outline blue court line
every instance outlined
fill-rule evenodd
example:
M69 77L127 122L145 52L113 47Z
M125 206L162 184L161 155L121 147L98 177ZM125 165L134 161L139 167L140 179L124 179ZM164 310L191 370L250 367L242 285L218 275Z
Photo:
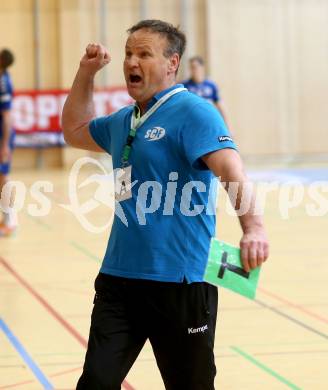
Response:
M26 364L31 370L35 376L42 385L45 390L53 390L54 388L52 384L48 380L36 364L32 359L19 341L11 331L2 319L0 317L0 328L4 333L7 337L10 342L19 354Z

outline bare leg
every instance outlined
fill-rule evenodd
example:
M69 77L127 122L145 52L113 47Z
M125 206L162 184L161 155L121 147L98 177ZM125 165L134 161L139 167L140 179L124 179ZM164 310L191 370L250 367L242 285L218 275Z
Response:
M6 214L3 210L2 201L3 197L2 196L2 190L7 181L7 175L0 174L0 201L1 211L3 215L3 219L2 223L4 223L5 218L5 214Z
M8 180L8 176L0 173L0 203L1 209L3 216L0 227L0 236L7 236L14 232L17 223L15 213L13 209L14 203L14 196L15 198L13 191L10 195L10 199L6 199L6 198L2 192L3 189Z

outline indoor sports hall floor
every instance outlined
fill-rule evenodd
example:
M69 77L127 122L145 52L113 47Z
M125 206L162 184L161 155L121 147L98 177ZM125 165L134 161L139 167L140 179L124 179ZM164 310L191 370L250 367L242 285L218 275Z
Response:
M250 301L225 290L219 290L219 312L217 326L215 353L218 372L215 388L225 390L264 390L295 389L328 390L328 213L320 217L308 217L306 211L311 201L308 189L313 180L328 180L328 166L314 169L284 169L253 172L251 176L258 180L278 180L284 182L296 179L305 185L305 196L298 207L291 209L286 219L286 210L279 206L279 198L286 196L287 186L283 187L285 192L281 196L281 187L268 195L266 206L266 223L271 243L271 257L262 270L256 301ZM31 217L27 206L37 202L27 195L23 209L19 214L20 227L15 237L0 239L0 389L21 389L28 390L49 389L64 390L73 389L81 372L87 341L93 297L93 281L97 274L107 241L107 232L97 234L86 231L72 213L59 205L68 203L68 172L56 171L17 171L12 179L21 180L28 190L36 180L48 180L54 184L53 192L47 195L51 208L50 215L43 217ZM128 376L122 388L140 390L160 390L164 389L150 346L147 344ZM237 245L240 237L237 220L225 211L225 198L220 196L217 236L221 239ZM86 216L94 225L101 226L107 222L110 209L102 203ZM99 184L92 183L79 190L80 203L91 200ZM322 193L327 201L327 193Z

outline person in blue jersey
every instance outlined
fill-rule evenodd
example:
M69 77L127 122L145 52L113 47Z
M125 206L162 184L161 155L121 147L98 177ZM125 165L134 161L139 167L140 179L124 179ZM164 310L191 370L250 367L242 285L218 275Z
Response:
M125 48L124 73L128 92L136 103L106 117L95 118L93 99L94 78L97 72L111 61L109 53L101 44L89 44L86 49L64 107L62 121L65 141L73 147L111 154L115 172L116 212L103 262L95 283L95 293L88 346L83 371L77 385L77 390L90 389L118 390L147 340L150 341L166 390L213 390L216 371L215 361L213 352L218 300L217 288L203 281L211 237L215 234L215 197L216 177L221 177L228 188L230 182L238 182L235 207L239 208L246 181L242 161L221 117L215 108L176 82L176 76L186 43L185 35L171 24L157 20L143 20L129 29ZM252 208L239 217L243 233L241 240L242 261L246 272L260 265L268 258L268 242L261 218L253 212L255 200L252 196Z
M222 116L224 120L226 125L228 125L227 116L223 106L222 101L220 94L219 89L216 83L206 78L205 65L204 59L200 56L194 56L189 59L190 79L181 82L189 91L198 95L215 105L218 110Z
M13 93L13 87L10 75L8 72L8 68L14 63L14 57L11 51L7 49L2 49L0 52L0 194L7 181L10 170L12 153L14 145L14 131L11 124L11 112ZM16 225L15 217L10 204L2 207L3 218L0 224L0 236L9 236L15 231Z

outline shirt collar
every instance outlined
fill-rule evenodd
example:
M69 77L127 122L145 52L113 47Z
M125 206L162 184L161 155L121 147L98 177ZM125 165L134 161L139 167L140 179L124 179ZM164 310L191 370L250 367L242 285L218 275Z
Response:
M162 97L169 92L177 88L182 88L185 86L182 84L175 84L175 85L159 92L155 95L152 98L148 103L147 106L147 111ZM136 112L140 109L136 108ZM137 104L136 107L138 107Z

